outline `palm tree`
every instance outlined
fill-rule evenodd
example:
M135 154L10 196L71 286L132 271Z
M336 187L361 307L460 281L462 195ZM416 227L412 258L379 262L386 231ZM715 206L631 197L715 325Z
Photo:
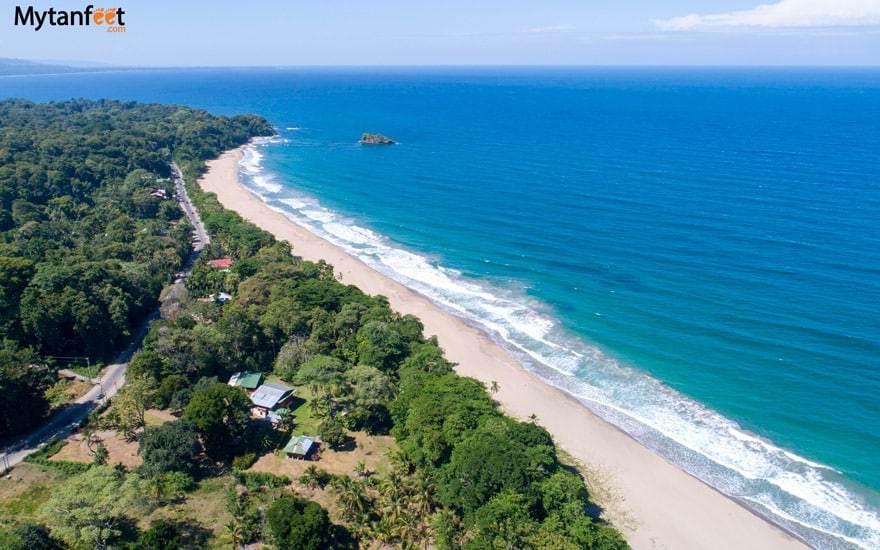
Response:
M354 519L361 514L367 509L369 503L367 495L363 484L347 476L339 476L333 480L333 489L337 496L338 503L342 508L344 518L350 521Z
M244 542L243 530L240 521L234 519L224 526L224 538L228 538L232 542L233 548L239 548L243 546Z
M395 537L401 540L401 549L418 548L418 543L424 539L425 532L422 527L423 527L416 517L411 515L403 515L396 523L393 530Z
M317 398L313 398L309 403L309 407L310 411L315 418L323 419L327 418L331 416L330 406L329 401L325 401L322 399Z
M288 434L293 428L295 424L294 419L294 415L292 411L286 408L282 408L275 411L278 419L274 427L281 432L281 436L278 439L274 450L277 451L281 444L286 439Z
M365 461L359 461L355 466L353 472L360 478L368 477L371 472L367 469Z
M320 475L318 469L316 465L312 464L307 468L299 479L301 483L302 483L308 487L314 489L320 486Z
M393 526L384 518L380 518L379 520L370 522L369 531L371 538L380 542L386 545L391 543L394 539Z
M418 474L408 480L407 486L410 496L410 502L413 508L421 518L425 518L432 513L437 502L435 495L439 490L438 486L430 476L423 474Z
M381 515L393 525L397 525L402 517L408 516L407 511L408 505L405 497L398 489L390 489L381 494L379 508Z
M295 416L292 410L284 408L276 410L276 413L278 420L275 427L285 435L295 426Z
M409 475L412 472L414 465L412 461L404 450L400 449L390 450L386 451L386 455L390 460L396 473L403 476Z

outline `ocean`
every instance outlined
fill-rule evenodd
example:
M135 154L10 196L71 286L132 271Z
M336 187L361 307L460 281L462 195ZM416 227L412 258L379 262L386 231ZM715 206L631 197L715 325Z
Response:
M185 104L228 115L248 111L268 117L279 134L249 148L240 168L246 184L270 206L489 333L533 371L683 469L819 548L880 548L880 160L880 69L473 68L263 69L168 69L0 78L0 97L21 97L38 101L104 97ZM361 146L357 139L366 131L383 133L399 142L390 146Z

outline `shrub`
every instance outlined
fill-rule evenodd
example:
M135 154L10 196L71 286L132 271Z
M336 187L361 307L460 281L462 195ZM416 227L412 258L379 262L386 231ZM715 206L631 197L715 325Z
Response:
M321 423L321 424L318 428L318 433L324 443L328 444L332 448L338 448L345 444L348 438L347 432L341 422L334 418L330 418Z
M256 454L253 452L248 452L241 455L234 457L232 463L232 467L237 470L245 470L249 468L256 462L257 458Z
M239 471L235 473L237 481L252 491L263 487L274 488L282 487L290 483L290 479L285 476L277 476L271 473Z

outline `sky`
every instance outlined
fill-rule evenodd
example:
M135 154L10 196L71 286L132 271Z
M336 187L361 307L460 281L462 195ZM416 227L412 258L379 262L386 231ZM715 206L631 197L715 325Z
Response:
M0 0L0 57L59 62L73 61L130 66L490 65L880 65L880 0L764 0L670 0L466 0L238 0L213 0ZM51 26L48 17L39 32L34 25L16 25L16 10L84 10L90 1L95 7L124 8L124 32L107 32L109 25Z

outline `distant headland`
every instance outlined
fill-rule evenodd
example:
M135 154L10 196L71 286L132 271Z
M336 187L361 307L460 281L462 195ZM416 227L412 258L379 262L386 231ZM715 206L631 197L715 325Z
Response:
M365 144L396 144L397 142L390 138L378 133L363 133L360 140L360 143Z

